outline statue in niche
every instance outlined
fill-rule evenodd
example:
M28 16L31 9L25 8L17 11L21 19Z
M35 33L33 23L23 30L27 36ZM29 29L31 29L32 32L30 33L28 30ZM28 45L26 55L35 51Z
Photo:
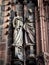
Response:
M18 56L18 58L23 61L23 48L22 48L22 45L23 45L23 29L25 30L25 45L30 45L30 53L34 55L34 48L33 48L35 44L35 27L34 27L34 23L35 21L34 21L34 13L33 12L34 10L32 8L35 8L32 5L31 1L29 5L27 5L27 9L26 12L24 11L24 24L23 24L23 17L22 17L22 12L23 10L19 10L20 8L22 9L21 7L19 7L20 6L20 3L19 6L16 5L17 7L16 8L17 8L17 17L14 17L14 20L13 20L13 26L15 29L14 29L14 44L16 47L15 47L15 55ZM32 8L29 7L32 7ZM31 46L31 45L33 45ZM31 5L30 4L31 4ZM30 5L30 6L29 6ZM24 8L25 9L25 8ZM19 11L18 10L19 10ZM21 12L21 13L20 13ZM26 15L25 14L26 14ZM33 51L33 52L32 52Z
M22 6L19 2L16 6L16 9L17 15L18 16L14 17L13 24L14 29L15 27L14 32L14 43L13 43L15 46L15 57L16 55L19 59L20 60L24 61L23 60L23 52L22 48L23 40L23 30L22 32L23 26L23 20L22 13L23 9L22 11Z
M23 61L23 55L22 51L23 53L22 49L23 39L23 30L22 32L23 26L23 20L22 13L23 9L22 11L22 6L19 2L16 6L17 10L16 9L17 15L18 16L14 17L13 24L14 29L15 27L14 32L14 39L15 51L15 56L18 56L19 59Z
M13 23L13 27L15 28L14 33L14 43L16 47L15 48L15 52L16 54L14 55L18 54L16 55L20 55L20 52L22 56L22 53L20 51L21 48L23 43L23 30L22 32L23 21L22 17L18 16L16 18L15 16Z
M35 29L34 25L35 21L34 18L35 20L34 12L34 8L33 10L34 6L34 2L33 4L31 1L26 5L23 7L25 7L24 10L24 18L25 24L24 22L24 27L23 27L26 32L25 33L25 42L29 44L29 43L33 44L32 43L34 44L35 42L35 38L34 40L35 36L34 38L35 34Z
M23 27L25 31L25 44L29 46L30 46L30 54L31 56L35 56L34 51L36 50L34 49L35 43L35 16L34 11L35 13L34 9L35 11L35 6L33 2L32 4L31 0L27 5L23 6L25 7L24 10L24 20L25 22ZM28 51L28 50L27 49L27 51ZM28 53L28 55L29 55L29 54Z

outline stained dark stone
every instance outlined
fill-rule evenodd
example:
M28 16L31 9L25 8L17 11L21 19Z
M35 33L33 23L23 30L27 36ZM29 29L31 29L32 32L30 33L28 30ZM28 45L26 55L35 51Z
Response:
M10 2L9 1L7 5L10 5L12 3Z
M5 35L8 35L8 31L6 31Z
M8 11L12 8L9 7L5 10Z
M15 61L14 64L15 65L23 65L23 63L19 61Z
M5 16L10 16L10 13L9 13Z
M28 58L26 62L26 65L36 65L36 59L34 58L30 59L32 58Z
M11 20L8 19L4 22L9 22Z
M8 25L4 28L8 28L10 26Z

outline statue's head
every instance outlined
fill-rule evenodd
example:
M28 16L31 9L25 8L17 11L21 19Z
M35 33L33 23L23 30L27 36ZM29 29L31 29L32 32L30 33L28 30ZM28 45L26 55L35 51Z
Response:
M23 14L23 5L19 3L16 5L16 8L17 16L22 16Z

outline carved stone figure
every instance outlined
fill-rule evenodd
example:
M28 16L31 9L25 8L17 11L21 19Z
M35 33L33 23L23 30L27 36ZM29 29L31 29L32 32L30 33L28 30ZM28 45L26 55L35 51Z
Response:
M19 16L18 16L14 18L13 25L15 29L14 32L14 43L16 47L15 48L15 56L17 54L20 60L21 59L22 59L21 55L22 57L22 52L20 51L23 43L23 34L22 30L23 22L23 18Z
M26 6L25 4L24 12L24 16L25 20L24 18L25 23L24 24L25 36L25 42L26 46L30 46L30 53L29 51L30 55L31 56L35 56L35 48L34 50L35 44L35 15L34 13L35 11L34 12L35 8L34 2L33 4L31 0ZM28 55L29 55L29 54L28 53Z

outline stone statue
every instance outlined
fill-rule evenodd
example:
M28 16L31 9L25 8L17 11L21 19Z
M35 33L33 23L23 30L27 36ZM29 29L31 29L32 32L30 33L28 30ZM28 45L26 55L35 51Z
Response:
M23 33L22 29L23 25L23 18L19 16L18 16L14 18L13 23L13 27L15 28L14 33L14 43L16 47L15 48L15 56L17 54L20 59L22 59L22 56L21 58L19 57L23 55L22 54L20 50L22 46L23 42Z
M23 27L25 31L25 44L26 44L26 46L29 46L30 47L30 51L29 54L26 52L27 54L31 56L35 56L35 53L34 52L35 52L34 46L35 47L35 15L34 12L35 12L34 10L35 10L35 7L34 7L35 6L34 3L32 3L32 1L30 1L27 5L26 4L24 9L24 17L25 19L24 19L25 23L24 23L24 27ZM28 51L28 50L27 50Z

